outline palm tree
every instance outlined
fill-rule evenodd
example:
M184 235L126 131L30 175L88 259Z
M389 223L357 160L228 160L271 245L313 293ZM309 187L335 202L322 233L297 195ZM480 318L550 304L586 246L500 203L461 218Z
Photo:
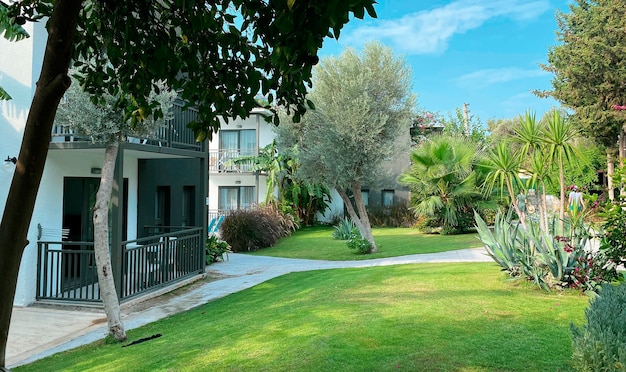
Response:
M500 196L504 196L504 190L507 190L509 196L514 209L520 218L520 222L525 228L525 221L521 218L522 214L518 207L515 195L514 187L521 184L519 173L521 166L521 160L520 153L512 151L509 143L505 142L500 142L496 147L490 151L485 159L480 165L487 169L487 176L483 185L483 195L491 195L496 184L500 191Z
M550 175L551 173L549 160L547 158L541 151L536 151L532 156L526 168L526 171L531 174L530 185L534 186L537 193L541 192L541 195L539 205L539 211L540 227L544 232L548 232L548 211L546 201L547 198L546 193L546 182L551 183L552 181Z
M399 181L410 186L412 190L414 202L412 209L417 215L440 218L446 227L458 229L463 228L461 218L471 212L473 208L485 203L477 183L476 167L482 152L478 145L466 138L444 135L440 135L425 142L411 154L412 165L409 171L399 176Z
M552 114L541 131L542 141L545 146L545 154L550 161L557 166L559 171L560 193L560 223L561 231L563 231L565 212L565 182L564 163L574 164L573 159L582 156L576 147L571 145L572 141L578 133L578 132L570 122L561 117L559 111L554 110Z

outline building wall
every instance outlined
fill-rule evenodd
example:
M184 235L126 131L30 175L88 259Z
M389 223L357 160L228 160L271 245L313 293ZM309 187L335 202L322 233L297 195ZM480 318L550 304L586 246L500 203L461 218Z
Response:
M249 173L245 173L225 172L221 173L211 172L209 175L209 210L214 211L218 209L219 205L219 186L256 186L257 203L263 202L267 191L266 176ZM273 124L266 122L264 115L268 115L270 111L263 109L255 109L250 117L245 119L227 120L221 119L221 126L220 130L240 130L253 129L257 130L258 147L260 149L270 144L273 140L275 136L272 128ZM219 150L219 132L214 134L212 139L209 143L209 151L215 151Z
M137 232L140 237L146 235L144 226L155 226L155 194L157 186L170 186L170 226L182 226L182 210L183 190L184 186L195 186L194 221L194 226L203 226L205 198L205 192L202 188L203 184L201 178L205 175L200 171L201 163L207 165L199 159L140 159L137 166L138 182L138 195L137 202L140 207L137 219Z

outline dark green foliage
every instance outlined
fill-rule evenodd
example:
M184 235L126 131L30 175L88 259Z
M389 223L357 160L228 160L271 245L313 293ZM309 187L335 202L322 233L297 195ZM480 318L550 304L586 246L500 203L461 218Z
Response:
M352 234L348 240L347 243L348 248L356 250L360 254L367 254L371 252L372 244L366 239L361 236L358 232Z
M214 235L210 235L206 242L205 249L205 254L206 264L211 264L211 263L224 260L224 254L228 254L231 250L229 244L225 241L221 240Z
M572 337L573 363L575 368L580 371L626 371L626 284L615 286L606 284L602 286L598 297L592 300L589 307L585 311L587 323L580 328L571 324Z
M414 226L418 219L412 211L404 205L400 204L395 204L391 206L386 206L368 207L367 210L370 223L373 227L410 227Z
M269 2L256 0L234 1L207 1L199 5L194 1L168 0L147 3L139 1L96 2L83 14L91 14L90 18L80 20L74 56L75 65L85 77L83 84L95 99L106 91L117 96L117 89L122 90L124 96L133 95L137 101L120 102L121 106L128 107L129 116L136 116L137 109L152 110L145 100L153 80L165 79L168 85L180 92L183 99L197 105L199 112L199 120L190 124L200 141L210 135L211 129L219 127L218 115L234 118L247 116L250 110L258 105L255 96L258 92L268 96L269 107L276 105L290 106L295 113L294 117L297 121L306 109L306 84L311 78L311 68L318 63L317 52L324 38L330 35L338 37L342 27L349 19L349 14L376 16L371 0L362 0L347 2L335 0L310 2L300 1Z
M556 17L559 29L557 33L557 45L548 50L548 64L541 67L554 74L551 91L539 93L545 96L551 96L566 106L575 110L575 116L578 121L577 125L582 127L592 139L608 147L614 147L624 123L625 112L613 109L613 105L623 105L626 94L626 87L623 83L626 77L626 45L623 41L623 33L615 30L623 30L623 1L604 1L578 0L570 3L568 12L557 11Z
M443 223L440 219L423 216L418 216L414 225L415 228L421 232L427 234L438 234L440 231Z
M229 244L234 252L255 251L259 249L272 246L282 237L290 235L297 227L296 223L291 215L284 214L271 205L252 209L235 210L225 217L221 227L221 236Z
M483 173L479 165L483 155L483 149L481 145L465 137L449 135L438 135L423 142L411 155L411 168L399 177L399 181L409 186L412 193L411 209L416 215L430 218L442 222L442 227L446 233L453 233L464 232L471 229L473 209L496 208L495 203L489 201L487 197L481 192L480 185L483 179Z
M334 239L342 240L346 240L350 239L353 234L358 234L358 230L354 223L348 218L343 218L345 219L339 221L334 227L334 230L332 235Z
M603 231L604 233L601 240L600 248L613 263L617 265L626 263L626 212L624 209L622 204L608 205L602 216L606 218L603 227Z
M462 234L466 233L475 232L474 217L474 211L468 208L464 208L457 212L458 216L457 219L458 223L457 226L443 226L440 232L443 235L449 235Z

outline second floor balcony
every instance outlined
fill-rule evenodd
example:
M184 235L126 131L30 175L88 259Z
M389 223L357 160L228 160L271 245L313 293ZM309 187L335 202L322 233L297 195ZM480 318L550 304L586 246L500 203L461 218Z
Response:
M225 150L209 150L209 172L218 173L254 173L257 169L254 157L258 155L258 149L229 149Z
M129 137L127 142L169 148L182 149L196 151L205 151L205 146L203 142L196 142L194 132L186 126L187 124L198 118L198 111L194 108L183 109L183 105L182 101L177 101L172 108L173 112L173 119L168 121L165 126L157 129L152 135L142 138ZM52 142L58 143L77 142L92 142L90 137L80 133L68 126L54 125L52 131Z

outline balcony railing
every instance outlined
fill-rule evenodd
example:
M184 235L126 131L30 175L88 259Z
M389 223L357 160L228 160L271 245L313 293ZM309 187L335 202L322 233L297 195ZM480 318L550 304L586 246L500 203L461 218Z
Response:
M173 119L168 121L165 126L157 129L152 135L145 138L128 138L129 142L151 145L162 147L203 151L203 143L199 143L195 141L195 136L192 130L187 128L187 124L192 121L197 119L198 113L196 109L190 108L183 110L183 106L182 102L176 102L173 107ZM68 126L54 125L52 131L52 142L90 142L91 138L80 133Z
M209 172L223 172L246 173L251 173L257 170L253 157L259 154L256 149L239 149L237 150L209 150Z
M202 228L179 228L178 231L122 242L123 262L121 272L113 275L121 275L121 286L118 290L119 298L123 301L168 285L203 272L204 266L204 244L206 236ZM93 242L62 242L38 241L37 299L76 302L101 302L93 246Z

